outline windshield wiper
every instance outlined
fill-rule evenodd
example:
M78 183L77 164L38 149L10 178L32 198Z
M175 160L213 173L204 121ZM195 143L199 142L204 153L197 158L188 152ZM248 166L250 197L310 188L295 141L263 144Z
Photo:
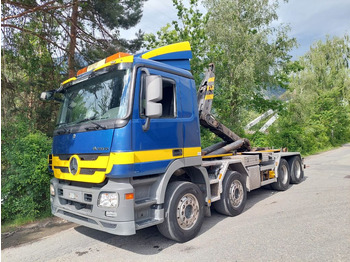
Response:
M98 115L94 115L94 116L87 118L81 120L76 122L75 124L77 124L89 121L96 119Z
M91 121L90 123L94 124L96 126L94 127L86 127L85 130L95 130L99 128L104 129L106 129L106 126L103 126L95 122Z
M75 123L76 124L83 123L81 122L86 122L90 121L90 123L94 124L96 126L92 127L86 127L85 130L95 130L99 128L104 129L106 129L106 127L95 122L91 121L92 120L96 119L99 116L97 115L94 116L89 118L86 118Z
M64 131L60 131L56 132L60 135L63 134L70 133L70 130L62 126L58 128L62 128L63 130Z

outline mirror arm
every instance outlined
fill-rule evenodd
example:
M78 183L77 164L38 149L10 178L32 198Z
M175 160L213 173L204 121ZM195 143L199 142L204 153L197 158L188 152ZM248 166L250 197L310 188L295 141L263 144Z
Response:
M148 69L146 68L142 68L141 71L146 73L146 75L150 75L150 73Z
M150 117L148 117L147 116L146 121L144 125L142 125L143 132L144 130L145 132L149 130L150 126Z

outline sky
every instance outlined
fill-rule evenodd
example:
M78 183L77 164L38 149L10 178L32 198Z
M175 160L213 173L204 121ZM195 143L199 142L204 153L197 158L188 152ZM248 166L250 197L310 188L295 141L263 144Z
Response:
M327 35L332 36L342 36L346 33L350 33L350 0L289 0L288 4L280 0L280 7L277 12L279 17L277 23L289 24L291 28L289 36L297 39L299 46L291 52L295 60L307 52L312 44L318 40L324 40ZM148 0L144 5L143 16L139 24L134 28L127 31L121 31L121 37L128 39L132 39L136 31L139 29L146 33L156 33L159 29L172 21L177 19L177 12L172 4L172 0ZM201 6L200 10L205 12L205 8Z

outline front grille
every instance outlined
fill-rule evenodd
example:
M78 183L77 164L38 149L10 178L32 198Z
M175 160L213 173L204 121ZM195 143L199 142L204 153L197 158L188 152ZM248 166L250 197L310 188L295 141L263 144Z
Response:
M87 222L95 224L97 224L97 222L91 219L81 216L65 211L61 210L59 210L58 213L60 213L66 216L67 216L77 219Z
M77 202L78 201L69 200L61 198L59 198L59 201L62 206L65 206L71 209L79 211L91 212L93 208L93 206L89 204Z
M110 154L106 153L102 153L100 154L78 154L79 158L82 160L91 161L95 161L100 156L107 156ZM58 156L60 160L64 160L66 161L70 159L72 155L73 154L60 154L56 155Z
M88 202L92 202L92 194L84 194L84 201Z
M97 168L81 168L80 173L80 174L89 175L93 175L94 173L98 171L105 172L106 170L107 169Z
M68 167L55 167L55 169L61 169L59 170L63 173L69 173L69 171Z

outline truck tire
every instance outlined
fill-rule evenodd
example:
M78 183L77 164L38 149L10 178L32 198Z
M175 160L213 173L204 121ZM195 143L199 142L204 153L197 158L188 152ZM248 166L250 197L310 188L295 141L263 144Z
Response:
M213 203L213 205L216 211L224 215L231 216L235 216L240 214L244 209L246 202L247 196L246 183L246 179L239 173L235 171L228 171L225 176L223 182L223 190L221 195L221 199Z
M177 181L169 184L166 192L164 206L164 223L157 225L159 231L165 237L182 243L193 239L199 232L203 222L204 216L204 197L198 186L189 182Z
M295 184L299 184L302 180L304 176L304 173L302 169L302 164L300 156L294 156L294 157L290 159L289 164L290 162L290 171L291 169L290 178L290 183Z
M271 186L274 190L283 191L287 190L289 186L290 180L290 170L288 162L285 159L281 158L278 168L278 173L277 182L271 184Z

